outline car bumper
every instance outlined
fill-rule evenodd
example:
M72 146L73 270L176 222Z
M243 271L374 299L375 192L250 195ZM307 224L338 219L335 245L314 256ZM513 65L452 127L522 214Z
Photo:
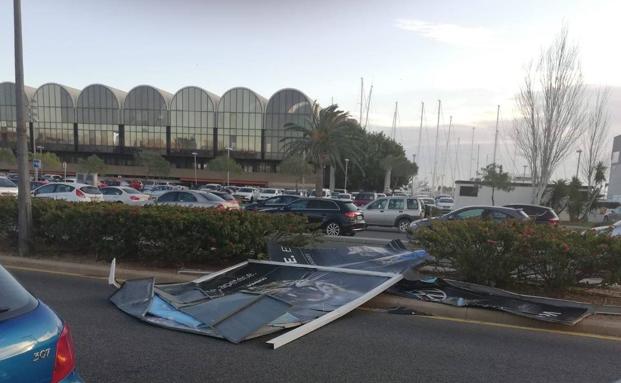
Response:
M364 222L358 222L346 225L345 224L342 228L345 233L348 233L362 231L366 230L367 226L367 223L363 221Z

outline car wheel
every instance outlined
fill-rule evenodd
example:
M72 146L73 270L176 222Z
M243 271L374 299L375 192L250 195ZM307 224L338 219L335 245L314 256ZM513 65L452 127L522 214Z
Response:
M407 218L403 218L399 220L397 226L400 232L405 233L403 232L407 232L408 229L411 222L411 220Z
M326 225L325 231L326 235L331 236L339 236L341 233L341 229L340 225L334 222L332 222Z

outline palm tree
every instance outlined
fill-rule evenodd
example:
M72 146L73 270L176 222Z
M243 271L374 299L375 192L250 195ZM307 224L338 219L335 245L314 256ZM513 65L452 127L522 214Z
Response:
M299 155L304 157L310 163L319 174L316 184L316 195L321 196L324 183L324 170L326 166L336 166L343 168L344 159L348 158L353 165L357 166L360 155L362 132L357 122L350 117L348 113L338 109L338 105L331 105L322 109L315 101L312 108L312 113L300 123L289 122L283 125L288 134L281 140L284 144L284 150L287 157Z

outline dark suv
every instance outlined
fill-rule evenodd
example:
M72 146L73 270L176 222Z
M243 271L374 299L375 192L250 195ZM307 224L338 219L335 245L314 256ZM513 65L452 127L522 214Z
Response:
M326 235L336 236L343 235L348 235L353 236L358 231L366 229L366 223L363 215L352 202L319 198L302 198L287 205L281 208L272 210L265 210L274 213L289 213L305 215L308 219L309 223L318 225Z
M559 217L552 208L543 206L536 205L522 204L510 204L504 206L507 207L521 210L525 213L538 224L544 223L549 224L553 224L555 225L559 223Z

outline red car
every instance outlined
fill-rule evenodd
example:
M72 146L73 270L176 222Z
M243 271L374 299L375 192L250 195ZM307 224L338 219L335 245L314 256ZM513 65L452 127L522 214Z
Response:
M378 194L373 192L361 192L356 195L356 196L353 201L353 202L356 206L360 207L364 206L378 198Z
M137 180L132 180L130 183L130 187L131 187L137 190L142 191L143 189L143 184L141 181Z

